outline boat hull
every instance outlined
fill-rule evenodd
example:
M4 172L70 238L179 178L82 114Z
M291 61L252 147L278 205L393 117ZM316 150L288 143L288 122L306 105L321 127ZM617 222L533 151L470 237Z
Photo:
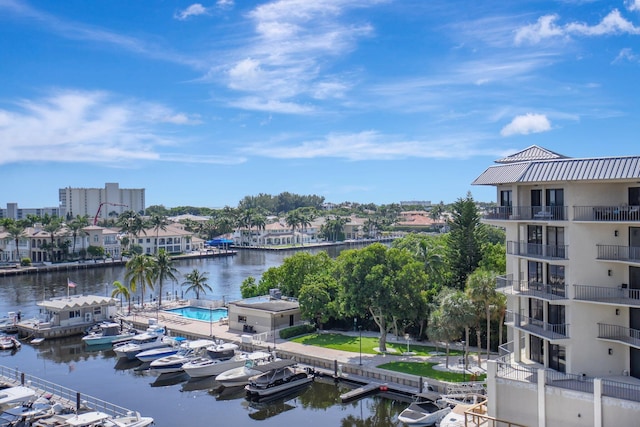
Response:
M304 375L296 376L287 382L280 384L270 384L264 387L257 387L251 384L247 384L245 387L246 394L248 398L261 398L270 397L287 393L292 392L310 384L313 380L313 376L309 374L302 374Z

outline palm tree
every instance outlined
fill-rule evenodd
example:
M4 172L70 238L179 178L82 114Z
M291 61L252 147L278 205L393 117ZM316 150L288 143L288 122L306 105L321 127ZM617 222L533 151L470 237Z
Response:
M158 214L153 214L147 223L156 231L156 242L155 253L158 253L159 237L159 231L161 230L165 231L169 223L168 222L166 217Z
M89 225L88 217L86 215L84 216L77 215L72 221L70 221L67 225L71 231L72 237L73 237L72 254L75 254L76 242L76 238L79 234L82 238L86 233L83 230L83 228Z
M440 307L442 310L443 321L451 325L451 327L459 331L464 329L465 336L464 365L466 369L467 364L469 341L469 330L474 321L475 317L472 303L466 294L461 291L457 291L446 289L440 295Z
M177 282L177 275L179 275L179 271L173 266L173 261L169 254L162 248L155 257L155 266L153 277L157 282L158 286L158 305L161 306L162 302L163 282L168 279Z
M418 246L418 258L424 263L425 271L433 281L439 282L441 278L441 270L443 265L443 261L442 257L433 250L428 243L427 239L420 239Z
M491 272L479 269L468 275L466 287L466 291L472 301L476 304L482 305L484 307L486 319L487 341L487 360L489 359L490 347L490 334L491 306L496 298L496 275ZM478 347L480 347L480 342L478 342Z
M288 212L285 218L285 221L287 225L291 227L293 236L293 244L295 245L296 241L295 234L295 228L301 224L301 217L300 213L301 212L296 209L295 210Z
M121 283L121 282L117 280L112 283L114 288L110 296L113 298L119 297L117 296L123 297L127 300L128 304L128 314L132 313L131 312L131 294L129 288Z
M212 291L212 288L207 284L208 276L207 272L200 273L196 268L193 271L185 275L185 280L182 284L182 286L187 286L186 293L193 291L196 295L196 299L199 299L200 293L206 294L206 290Z
M16 256L16 261L20 263L19 245L19 241L27 237L26 235L25 228L20 226L19 223L13 223L7 227L7 231L10 238L14 240L15 244Z
M151 257L143 255L134 255L131 259L127 261L126 266L125 278L129 283L129 287L132 292L136 292L138 286L140 286L142 301L144 305L144 296L145 288L148 287L153 291L153 276L155 269L155 259Z
M50 252L50 261L53 262L55 261L55 256L54 252L56 245L54 240L55 236L62 228L62 220L56 217L51 217L47 222L43 229L43 230L49 234L50 240L49 248Z

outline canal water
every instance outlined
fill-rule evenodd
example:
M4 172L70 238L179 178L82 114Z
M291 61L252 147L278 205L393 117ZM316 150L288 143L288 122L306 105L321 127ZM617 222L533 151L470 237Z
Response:
M400 426L397 416L407 403L377 395L346 404L340 402L340 394L348 390L347 386L324 380L317 380L305 389L271 402L248 402L242 389L225 389L211 379L192 381L185 376L158 376L117 359L112 350L87 351L78 337L57 340L46 341L38 346L24 345L17 351L0 351L0 364L133 410L155 418L157 427L172 426L216 426L220 425L241 426L306 426L339 427L354 426L381 427ZM38 311L36 304L44 298L66 295L68 278L77 284L76 293L105 295L110 294L114 280L124 281L124 267L111 266L103 268L6 277L0 278L0 316L10 311L21 311L23 318L35 316ZM258 279L267 268L280 265L286 256L290 256L293 252L242 251L233 257L183 260L175 265L183 275L196 268L209 273L209 283L213 290L206 298L232 300L240 298L240 285L245 278L252 276ZM167 291L180 294L180 284L169 284ZM330 255L335 256L339 250L331 247Z

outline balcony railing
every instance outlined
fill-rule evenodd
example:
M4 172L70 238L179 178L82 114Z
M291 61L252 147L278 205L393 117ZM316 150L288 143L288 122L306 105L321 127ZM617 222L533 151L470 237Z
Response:
M618 206L574 206L574 221L585 221L608 222L636 222L640 221L640 206L634 206L620 205Z
M577 300L598 302L628 306L640 307L640 289L628 289L626 285L621 285L617 287L593 286L583 285L574 285L574 299Z
M568 339L569 337L569 324L553 324L512 312L507 312L507 318L506 323L512 323L514 328L522 330L543 338L551 340Z
M483 218L487 220L511 220L515 221L532 220L555 221L562 221L567 219L567 206L500 206L487 208Z
M546 284L537 282L520 280L514 280L512 275L497 276L496 280L496 290L506 294L519 294L525 296L530 296L547 300L552 300L567 299L567 285L563 284Z
M602 260L624 261L637 263L640 262L640 247L633 247L613 245L597 245L597 259Z
M546 245L533 243L529 243L522 241L518 242L514 241L507 241L507 254L530 257L532 258L551 259L568 259L568 245Z
M636 348L640 348L640 330L630 328L618 325L598 323L598 338L616 341L628 344Z

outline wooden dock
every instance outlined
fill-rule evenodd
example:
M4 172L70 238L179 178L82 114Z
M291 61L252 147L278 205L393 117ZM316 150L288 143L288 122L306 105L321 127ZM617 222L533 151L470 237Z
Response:
M362 398L381 391L385 391L388 389L388 385L376 382L372 382L352 390L346 393L341 394L340 396L342 403L344 403L361 398Z

